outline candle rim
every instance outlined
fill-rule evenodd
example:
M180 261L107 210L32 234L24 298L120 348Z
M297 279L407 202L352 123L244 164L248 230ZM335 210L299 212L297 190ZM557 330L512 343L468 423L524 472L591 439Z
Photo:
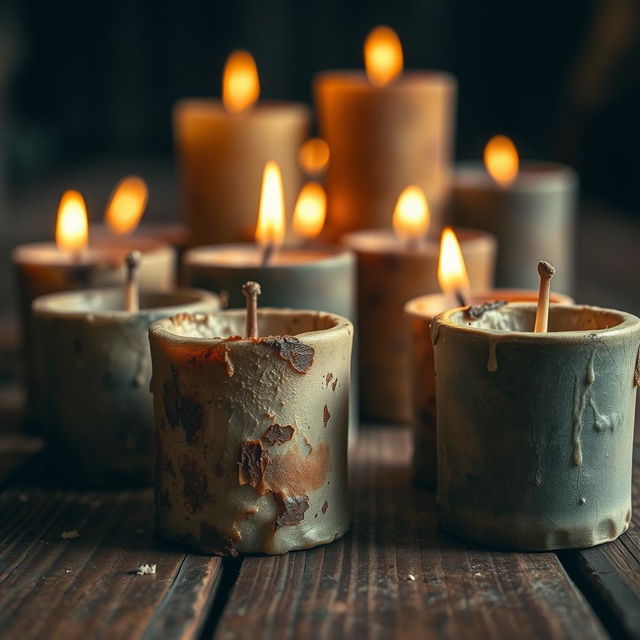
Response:
M531 331L508 331L492 329L462 324L453 320L453 315L462 313L465 307L458 307L446 310L436 315L433 320L432 329L435 333L442 330L460 331L478 339L485 338L495 338L502 342L540 343L545 341L553 343L566 344L585 344L585 340L592 336L600 338L615 338L634 331L640 332L640 318L627 312L590 305L560 304L555 304L550 307L550 314L564 310L590 310L602 315L607 314L617 316L622 319L618 324L602 329L591 329L571 331L550 331L542 333L538 333ZM535 315L537 303L518 302L511 302L501 308L527 308Z
M409 91L444 90L457 87L457 79L453 74L443 70L433 69L420 69L404 68L402 73L387 84L381 87L374 86L367 77L364 68L347 68L345 69L332 69L319 71L313 75L313 83L319 90L327 84L332 83L331 89L346 89L355 92L365 89L373 91L389 93L398 91L405 92ZM430 81L428 85L424 84L425 79ZM340 86L334 86L338 80Z
M311 107L305 103L289 100L267 99L261 99L251 108L238 113L230 113L226 110L220 97L195 96L191 97L184 97L175 102L173 106L173 117L184 117L187 111L191 117L212 118L222 116L231 120L243 121L249 119L276 119L288 117L292 114L297 114L306 118L311 116Z

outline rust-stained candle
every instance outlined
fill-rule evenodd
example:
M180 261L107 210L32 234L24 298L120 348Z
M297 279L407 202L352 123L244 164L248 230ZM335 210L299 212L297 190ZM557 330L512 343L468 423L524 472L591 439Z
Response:
M255 213L258 208L260 185L264 165L269 161L276 161L281 168L286 198L286 210L292 213L302 176L298 161L299 148L307 138L310 118L309 109L301 103L258 101L259 81L255 62L248 52L236 51L228 59L223 78L223 100L189 98L179 101L174 109L174 132L181 173L184 211L192 245L242 242L252 239L255 226Z
M152 401L149 391L151 367L148 339L148 326L157 319L179 313L216 311L219 307L219 298L205 291L181 290L169 292L142 292L135 311L128 311L125 289L94 289L46 295L33 302L34 323L34 367L37 383L35 398L40 426L56 468L74 483L103 487L145 486L153 482L153 420Z
M314 100L318 115L320 133L329 145L330 157L326 179L328 198L328 232L334 236L358 229L389 228L388 214L402 189L411 184L419 186L428 196L436 227L440 226L442 211L448 194L450 182L450 160L452 152L456 90L456 81L450 74L434 71L403 71L402 47L396 34L386 26L372 30L365 44L365 71L329 71L318 74L314 80Z
M264 309L257 311L257 337L246 338L247 318L244 311L234 310L195 316L185 314L157 322L150 329L153 374L152 385L156 424L156 522L159 533L168 540L184 542L200 552L234 556L241 552L279 554L330 542L342 536L350 526L347 483L347 439L349 411L349 372L353 326L346 318L321 312Z
M411 418L410 363L411 335L404 316L404 306L410 299L422 294L439 291L437 275L440 243L424 236L427 230L427 203L420 191L404 189L398 201L393 216L395 232L379 230L353 232L344 236L344 244L355 252L357 261L357 276L358 360L360 409L364 418L375 421L406 422ZM457 229L467 268L470 285L472 289L490 289L493 283L493 272L496 243L492 236L481 231Z
M470 315L468 309L451 309L437 316L432 323L436 376L438 456L438 502L442 527L449 532L483 545L530 550L587 547L615 539L628 528L631 518L631 478L636 387L640 382L637 369L640 340L640 319L622 311L585 306L551 305L547 332L534 332L536 304L510 303Z
M452 215L456 224L484 230L494 235L499 240L496 268L496 284L503 287L532 288L536 287L536 274L529 266L542 258L554 264L558 270L553 287L562 292L571 292L573 284L575 220L578 180L575 172L568 166L547 162L520 161L516 147L510 139L503 136L496 136L487 143L484 154L484 166L472 163L463 164L456 170L452 193Z

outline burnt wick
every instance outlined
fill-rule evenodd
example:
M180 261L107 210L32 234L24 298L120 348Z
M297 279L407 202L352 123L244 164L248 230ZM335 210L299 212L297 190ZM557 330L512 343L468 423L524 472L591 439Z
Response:
M126 268L125 293L125 309L129 312L135 312L139 311L139 293L137 272L140 265L141 255L140 251L133 251L126 254L125 262Z
M273 255L275 251L275 245L272 243L268 243L264 248L262 258L262 262L261 266L264 267L268 266L272 259Z
M555 273L555 268L549 263L545 261L540 261L537 268L540 279L540 284L537 304L537 308L535 321L534 332L539 333L547 332L548 325L550 290L550 285L551 279Z
M248 281L242 286L241 290L246 299L246 333L248 338L257 338L259 335L258 329L257 306L257 298L261 293L261 289L260 284L252 281Z
M461 307L470 307L470 301L467 293L462 290L456 290L454 293L457 301Z

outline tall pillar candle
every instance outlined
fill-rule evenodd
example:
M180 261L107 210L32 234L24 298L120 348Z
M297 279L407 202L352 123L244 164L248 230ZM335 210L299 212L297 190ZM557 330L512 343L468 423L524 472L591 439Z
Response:
M410 300L405 306L405 313L409 323L411 334L410 362L411 380L413 443L413 475L415 483L435 489L437 473L436 406L434 350L431 339L431 323L436 315L448 309L457 307L459 303L453 294L440 293L421 296ZM538 291L499 289L488 291L473 292L469 302L475 306L497 301L518 302L536 302ZM573 300L566 295L551 293L551 303L571 304Z
M153 372L152 386L156 423L156 522L159 533L170 541L185 542L199 552L234 556L239 552L277 554L327 543L341 537L350 526L347 481L347 435L349 408L349 370L353 327L346 318L319 312L263 309L257 315L260 338L245 338L245 312L234 310L201 316L183 315L155 323L150 331Z
M640 341L640 318L619 311L583 306L551 306L548 333L533 333L537 305L514 302L470 319L464 309L448 310L433 321L438 415L438 500L442 527L451 533L488 546L534 550L593 546L616 538L628 528L631 517L631 479L636 385L640 382L637 369Z
M360 406L361 414L368 420L392 422L408 422L411 418L411 388L410 364L411 335L404 316L404 305L412 298L425 293L440 291L437 276L439 243L430 240L411 248L390 232L378 231L365 231L348 234L344 239L344 244L355 252L357 259L357 300ZM459 229L458 234L472 289L490 289L493 283L493 271L496 246L494 238L483 232Z
M286 210L291 213L303 178L297 160L300 145L307 139L310 125L310 111L304 104L264 101L254 106L253 101L257 100L257 73L251 59L247 72L255 74L256 92L249 101L235 95L232 90L223 93L223 100L205 99L185 99L177 103L173 111L174 133L181 173L184 209L192 245L241 242L252 239L255 226L255 214L258 209L262 171L267 161L277 161L282 171L286 200ZM232 64L225 73L235 73Z
M355 71L329 71L318 74L314 80L314 100L318 116L320 134L328 142L331 154L326 181L328 200L328 231L336 237L347 231L371 228L385 228L389 226L388 212L392 210L398 194L408 185L417 185L427 194L436 229L440 226L442 212L450 185L450 161L452 153L455 116L456 80L445 72L412 71L398 74L394 77L376 81L375 56L367 65L367 73Z
M54 466L77 483L103 487L143 486L151 484L153 476L153 412L149 389L151 365L148 341L148 326L155 320L177 313L214 311L219 308L218 298L208 292L189 290L141 294L140 311L125 311L122 291L118 289L95 289L40 297L33 302L35 337L34 361L38 384L36 398L41 425Z

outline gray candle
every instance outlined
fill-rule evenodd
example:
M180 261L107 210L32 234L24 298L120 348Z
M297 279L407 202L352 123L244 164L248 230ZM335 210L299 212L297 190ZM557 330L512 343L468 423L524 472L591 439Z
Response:
M631 516L631 480L634 419L640 337L640 318L619 311L583 306L551 306L548 333L533 333L536 310L535 304L513 303L472 316L458 308L438 315L433 322L432 337L435 351L438 446L438 498L442 527L473 542L492 546L536 550L591 546L615 539L628 528Z
M207 292L181 289L175 292L143 293L140 297L140 311L125 312L124 290L118 289L96 289L44 296L34 300L36 399L40 421L54 464L72 473L78 483L109 487L149 485L153 475L153 425L152 402L149 390L151 367L147 333L150 322L176 313L212 311L219 308L218 298Z

